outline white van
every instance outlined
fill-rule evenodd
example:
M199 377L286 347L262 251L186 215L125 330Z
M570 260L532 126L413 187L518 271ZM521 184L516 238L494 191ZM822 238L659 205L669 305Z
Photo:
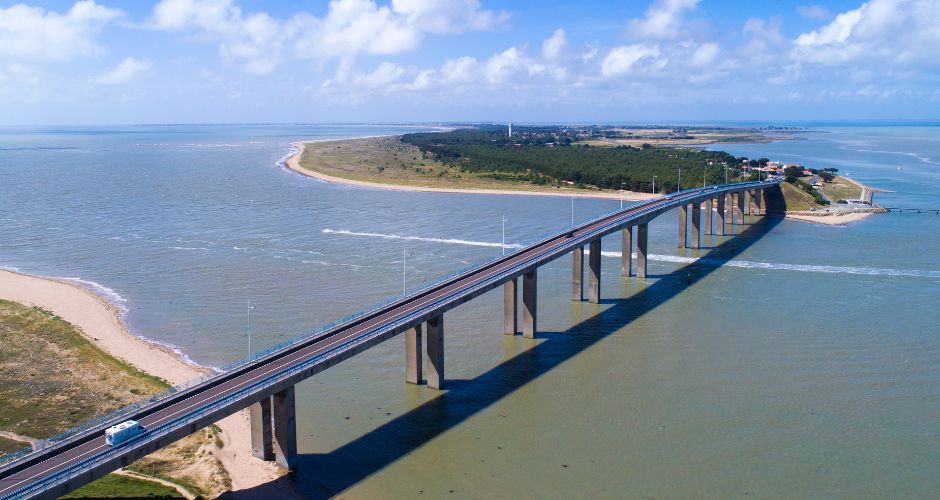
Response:
M115 446L132 439L146 432L145 428L137 421L133 420L129 420L108 428L105 432L106 436L106 445Z

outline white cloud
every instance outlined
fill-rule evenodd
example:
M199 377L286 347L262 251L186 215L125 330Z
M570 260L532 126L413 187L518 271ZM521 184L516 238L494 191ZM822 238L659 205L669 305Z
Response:
M646 11L643 19L631 19L628 24L628 33L634 37L644 39L648 38L655 39L673 39L679 37L682 33L682 17L685 12L696 7L700 0L656 0Z
M246 71L264 74L272 71L288 57L327 60L351 57L361 54L378 55L401 54L418 48L425 34L451 34L492 29L504 23L509 14L482 9L478 0L393 0L390 5L379 6L374 0L330 0L326 15L318 17L308 12L302 12L286 19L275 18L264 12L246 14L231 0L162 0L154 9L151 19L152 28L174 31L195 30L203 36L219 43L220 52L226 59L243 61Z
M96 43L95 37L106 24L122 16L121 11L101 6L90 0L77 1L65 14L23 4L17 4L7 8L0 7L0 58L64 61L75 57L96 55L103 49Z
M698 67L703 67L712 64L715 60L720 52L718 44L711 42L702 44L698 49L696 49L691 58L691 65Z
M550 38L546 39L542 44L542 57L548 61L557 61L561 55L567 44L567 39L565 31L562 29L556 29Z
M831 13L826 8L819 5L813 5L811 6L798 6L797 11L800 15L807 18L816 19L828 19L831 17Z
M616 47L609 52L602 62L601 73L604 77L609 77L622 75L629 72L637 63L645 59L657 59L660 55L660 51L658 46L650 46L639 44L632 44L632 45Z
M136 59L132 57L128 57L123 60L114 68L105 72L94 79L95 83L106 85L116 85L125 84L131 81L137 77L150 71L153 65L148 61Z

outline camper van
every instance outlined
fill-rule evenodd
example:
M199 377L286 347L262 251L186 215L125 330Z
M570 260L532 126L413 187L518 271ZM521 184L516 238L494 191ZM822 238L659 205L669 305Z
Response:
M129 420L108 428L105 432L106 436L106 444L113 446L117 446L138 436L146 432L143 426L137 421L133 420Z

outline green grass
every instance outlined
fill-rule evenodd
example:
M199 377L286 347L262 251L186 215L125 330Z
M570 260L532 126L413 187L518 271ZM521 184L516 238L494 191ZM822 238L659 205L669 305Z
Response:
M787 211L803 211L812 208L821 208L822 206L817 204L812 196L795 186L786 182L781 182L778 189L766 190L766 203L768 213L781 213Z
M26 443L10 439L4 437L0 437L0 456L17 451L29 445L30 444Z
M50 312L36 307L30 307L10 301L0 300L0 379L0 429L37 438L49 437L89 419L120 407L167 388L167 383L107 354L83 336L77 328Z
M178 491L170 487L150 481L120 475L110 474L70 493L62 498L102 499L107 498L134 499L160 499L183 498Z

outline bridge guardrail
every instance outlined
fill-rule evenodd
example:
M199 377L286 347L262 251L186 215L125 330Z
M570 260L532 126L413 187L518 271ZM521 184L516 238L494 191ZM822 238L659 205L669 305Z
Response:
M398 301L402 301L408 297L433 288L457 277L501 259L509 258L514 254L558 236L557 230L524 243L523 248L509 254L496 256L470 265L409 290L405 293L370 306L337 320L314 329L224 366L221 371L226 373L308 340L338 327L354 319L373 313ZM157 403L179 393L215 378L221 374L207 374L111 412L91 420L57 435L40 441L37 445L24 448L16 452L0 457L0 471L49 447L81 434L104 423L117 420L146 406ZM575 225L576 226L589 225L634 206L611 211ZM712 186L715 191L723 188L767 184L767 182L758 182L726 184ZM667 198L692 192L701 191L699 187L672 193Z

